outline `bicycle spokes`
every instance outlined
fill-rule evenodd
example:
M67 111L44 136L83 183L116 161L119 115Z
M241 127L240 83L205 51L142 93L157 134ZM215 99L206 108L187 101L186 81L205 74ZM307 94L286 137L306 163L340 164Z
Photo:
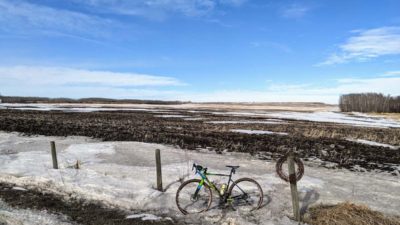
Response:
M260 186L259 187L258 183L253 180L248 178L244 178L244 179L239 180L234 183L231 189L229 201L231 204L233 208L245 211L251 211L260 207L263 197L263 193Z

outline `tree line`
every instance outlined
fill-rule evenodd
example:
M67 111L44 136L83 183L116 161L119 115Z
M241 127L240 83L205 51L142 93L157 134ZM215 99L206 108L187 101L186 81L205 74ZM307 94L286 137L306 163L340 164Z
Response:
M37 97L15 96L2 96L0 93L0 98L3 103L88 103L109 104L113 103L126 104L164 104L162 105L179 104L189 103L191 102L179 101L171 101L153 100L149 100L127 99L122 99L100 98L82 98L78 99L66 98L59 98Z
M384 95L380 93L360 93L356 94L349 94L341 95L339 101L339 107L342 112L349 112L353 111L358 112L366 112L389 113L400 113L400 96L396 96Z

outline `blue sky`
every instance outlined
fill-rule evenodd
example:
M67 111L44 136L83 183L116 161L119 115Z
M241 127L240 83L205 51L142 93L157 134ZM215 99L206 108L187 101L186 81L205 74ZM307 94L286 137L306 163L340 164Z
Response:
M339 94L371 91L400 96L400 0L384 0L380 1L364 0L275 1L263 0L79 0L0 0L0 94L7 95L61 97L97 97L205 101L319 101L336 104Z

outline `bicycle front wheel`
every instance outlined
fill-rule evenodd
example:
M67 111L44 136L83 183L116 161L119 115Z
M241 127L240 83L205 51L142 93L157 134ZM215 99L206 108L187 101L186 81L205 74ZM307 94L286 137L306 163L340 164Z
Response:
M200 213L208 210L211 205L212 199L212 193L211 189L207 184L203 184L199 190L197 191L199 184L201 180L197 179L191 179L181 184L177 191L176 196L176 203L178 208L183 214L187 214Z
M263 191L260 185L254 180L250 178L242 178L235 181L229 189L230 196L227 201L230 201L233 208L242 211L249 212L260 208L263 201Z

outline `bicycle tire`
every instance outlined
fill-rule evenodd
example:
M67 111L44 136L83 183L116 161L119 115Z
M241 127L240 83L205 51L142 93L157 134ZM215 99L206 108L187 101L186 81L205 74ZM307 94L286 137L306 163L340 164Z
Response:
M195 212L190 212L187 210L187 206L183 205L182 200L180 199L181 193L184 189L186 186L186 189L190 189L186 194L186 192L183 194L187 195L191 193L194 193L197 187L197 186L201 180L199 179L190 179L181 184L176 193L176 203L179 210L185 215L189 214L200 213L206 211L210 208L212 201L212 193L211 189L208 185L204 183L201 191L203 190L204 192L198 192L200 193L198 194L203 193L209 197L205 197L207 201L202 204L200 201L200 205L204 205L204 209L202 206L199 211ZM191 197L187 200L189 200L193 202L193 199ZM188 187L189 185L193 185L193 187ZM184 198L190 197L188 196L184 196Z
M241 178L237 180L233 182L234 183L230 186L228 194L229 192L230 197L227 199L233 199L232 206L235 209L240 209L238 208L244 209L243 207L235 206L234 202L236 197L234 192L239 192L244 190L241 189L249 189L249 185L240 187L240 183L249 182L255 185L253 188L258 194L260 196L252 196L255 198L252 200L256 201L256 202L253 207L248 207L251 209L243 210L244 211L252 211L260 208L263 201L263 191L259 183L254 180L255 179L247 178ZM240 199L240 197L237 199L244 200L247 204L248 202L247 197ZM234 190L235 187L238 187L239 191ZM241 203L235 202L239 205ZM252 190L247 190L250 191L254 191Z

